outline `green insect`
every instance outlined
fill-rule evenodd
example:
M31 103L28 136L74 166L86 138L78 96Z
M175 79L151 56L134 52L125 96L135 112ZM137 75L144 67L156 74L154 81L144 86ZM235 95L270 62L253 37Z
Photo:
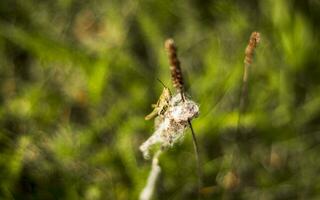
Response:
M169 107L169 103L171 99L171 93L169 89L159 80L158 80L164 87L162 92L156 104L152 104L152 108L154 108L152 112L146 116L145 115L145 120L149 120L157 116L157 115L159 116L163 115L168 108Z

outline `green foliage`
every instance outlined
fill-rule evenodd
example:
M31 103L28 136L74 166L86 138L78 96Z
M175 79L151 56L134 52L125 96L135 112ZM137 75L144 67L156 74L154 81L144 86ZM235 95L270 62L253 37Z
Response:
M150 1L108 0L85 1L63 0L56 1L22 0L1 0L0 8L0 199L137 199L150 170L150 162L143 159L137 147L153 133L153 123L143 119L150 110L150 105L156 101L162 90L157 77L170 87L170 72L163 44L166 38L173 37L179 49L179 56L187 84L187 91L200 106L200 116L192 122L198 138L203 172L203 187L201 191L203 199L320 199L319 157L320 83L319 36L320 2L316 0L296 1L292 0L242 1L231 0L205 1ZM191 134L189 134L181 144L163 154L160 160L162 171L153 199L196 199L197 177ZM246 110L241 117L241 132L237 131L239 98L243 69L244 51L252 31L260 31L261 42L257 49L249 75L249 94Z

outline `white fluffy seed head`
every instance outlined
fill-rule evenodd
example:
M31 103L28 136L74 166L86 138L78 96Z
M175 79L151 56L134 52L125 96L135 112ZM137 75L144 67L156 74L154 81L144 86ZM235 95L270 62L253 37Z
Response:
M187 98L183 101L180 94L176 94L176 95L172 97L169 103L169 107L163 115L164 116L158 116L156 120L158 120L158 125L155 131L151 137L140 146L140 150L142 151L145 158L148 158L150 155L150 150L154 145L159 144L164 148L170 147L183 138L186 129L188 125L188 120L191 120L199 115L199 106L193 101Z
M190 100L186 98L185 101L183 101L180 94L176 94L172 99L170 103L171 105L169 109L168 110L167 115L171 118L177 122L188 122L186 121L191 120L199 115L199 108L197 104L191 100Z

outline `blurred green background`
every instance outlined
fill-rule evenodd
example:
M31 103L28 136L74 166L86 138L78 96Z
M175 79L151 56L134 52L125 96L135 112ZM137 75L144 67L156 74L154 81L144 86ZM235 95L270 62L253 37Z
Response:
M137 199L146 181L150 167L150 161L144 160L138 147L153 131L153 122L144 120L144 116L151 111L150 105L156 101L162 90L157 78L171 87L168 63L163 44L166 38L173 37L179 49L179 55L189 94L199 103L201 115L192 122L198 139L203 173L203 185L201 192L203 199L320 199L320 42L320 0L267 0L263 1L251 0L189 0L144 0L96 0L92 1L74 0L0 0L0 199ZM160 160L162 170L153 199L195 199L197 186L196 166L190 131L189 130L183 142L163 154ZM260 31L262 40L256 51L253 64L250 68L248 103L241 122L242 132L237 134L238 107L243 69L244 51L252 31Z

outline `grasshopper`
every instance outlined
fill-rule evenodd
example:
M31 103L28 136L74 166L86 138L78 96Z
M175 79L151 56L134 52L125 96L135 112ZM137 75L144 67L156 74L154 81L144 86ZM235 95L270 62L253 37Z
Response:
M169 89L159 80L158 80L164 87L162 92L156 104L152 104L152 108L154 108L152 112L146 116L145 115L145 120L149 120L157 116L157 115L159 116L163 115L168 108L169 107L169 103L171 99L171 93Z

